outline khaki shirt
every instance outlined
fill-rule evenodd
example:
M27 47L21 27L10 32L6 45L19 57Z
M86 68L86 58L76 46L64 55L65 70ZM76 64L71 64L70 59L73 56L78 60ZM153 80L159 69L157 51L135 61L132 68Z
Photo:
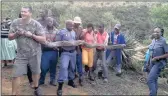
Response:
M22 56L31 56L35 55L39 52L41 52L41 44L33 39L31 38L29 38L25 36L19 36L16 38L17 46L17 55ZM29 31L34 34L38 36L43 36L44 34L45 36L44 31L41 24L35 20L33 19L32 18L28 24L22 24L21 19L22 18L17 18L19 19L15 19L12 23L10 27L9 33L16 33L18 29L19 28L25 30L26 32Z

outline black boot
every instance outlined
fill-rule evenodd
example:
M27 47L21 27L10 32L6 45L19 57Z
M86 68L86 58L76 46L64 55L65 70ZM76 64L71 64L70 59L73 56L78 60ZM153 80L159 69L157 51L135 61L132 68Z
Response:
M7 63L5 63L4 65L6 68L7 64Z
M85 68L85 72L88 72L89 70L89 68L86 64L84 70Z
M57 96L62 96L62 92L63 82L60 82L57 90Z
M79 79L79 85L82 86L83 86L83 80L81 79Z
M68 83L68 85L74 88L76 88L76 86L74 82L72 81L74 80L69 80Z
M5 59L4 63L4 67L8 66L7 65L7 61Z
M99 71L98 73L98 77L100 80L103 76L101 75L103 74L102 71Z
M89 71L89 80L94 81L94 79L92 75L92 73L93 72Z

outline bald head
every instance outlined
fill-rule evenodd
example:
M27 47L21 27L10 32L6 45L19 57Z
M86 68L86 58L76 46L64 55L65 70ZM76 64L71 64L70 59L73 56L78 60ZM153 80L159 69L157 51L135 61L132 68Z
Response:
M160 28L156 28L155 27L154 32L161 32L161 29Z
M68 31L72 31L74 24L73 20L66 20L65 24L66 22L66 27Z

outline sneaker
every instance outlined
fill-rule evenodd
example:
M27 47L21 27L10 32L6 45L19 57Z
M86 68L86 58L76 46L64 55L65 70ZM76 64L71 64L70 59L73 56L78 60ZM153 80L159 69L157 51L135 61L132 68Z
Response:
M42 91L39 87L34 91L34 95L37 96L42 96Z
M29 82L29 86L32 88L34 88L34 85L32 81L30 84Z
M106 77L104 80L105 83L108 83L108 79Z
M56 86L58 84L54 81L50 81L49 84L53 86Z
M62 96L62 90L57 90L57 96Z

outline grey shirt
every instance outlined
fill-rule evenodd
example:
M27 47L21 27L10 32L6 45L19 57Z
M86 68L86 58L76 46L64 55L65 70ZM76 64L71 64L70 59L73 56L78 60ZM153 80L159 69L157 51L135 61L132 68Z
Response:
M165 38L162 37L158 40L154 40L156 39L152 40L152 42L149 46L149 50L153 51L152 52L152 57L160 56L163 55L168 52L168 44L166 42ZM162 62L165 66L166 62L166 59L164 60L159 61ZM154 62L157 63L159 62Z
M22 56L31 56L35 55L39 52L41 52L41 44L33 39L31 38L30 38L23 36L19 36L16 38L17 46L17 55L21 54L19 55ZM19 28L20 28L26 31L26 32L29 31L34 34L38 36L43 36L44 34L45 36L44 31L41 24L35 20L34 19L30 19L32 20L27 24L22 24L21 19L20 17L19 19L15 19L12 23L10 27L10 28L9 32L12 33L16 33L18 29Z
M65 28L61 30L57 33L56 38L57 41L72 41L76 40L76 35L74 31L69 31ZM67 46L61 48L63 48L63 49L68 51L73 50L75 50L76 46L71 46L65 47Z

